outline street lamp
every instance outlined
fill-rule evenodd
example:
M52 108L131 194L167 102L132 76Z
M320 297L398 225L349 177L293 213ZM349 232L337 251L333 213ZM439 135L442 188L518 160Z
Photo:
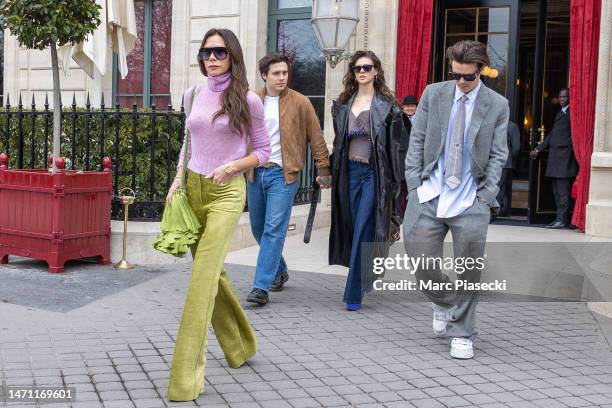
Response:
M314 0L312 11L311 23L315 32L324 55L332 70L340 60L349 58L349 54L344 52L349 40L359 21L359 0Z

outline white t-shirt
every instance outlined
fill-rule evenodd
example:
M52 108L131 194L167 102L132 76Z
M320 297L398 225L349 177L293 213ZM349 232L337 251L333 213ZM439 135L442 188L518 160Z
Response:
M271 151L269 161L277 164L282 167L282 159L280 138L279 115L279 97L264 96L264 105L265 123L270 137Z

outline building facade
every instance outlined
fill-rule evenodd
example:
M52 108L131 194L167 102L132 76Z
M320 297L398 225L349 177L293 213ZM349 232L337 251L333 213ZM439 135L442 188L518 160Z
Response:
M414 80L403 75L404 67L397 60L413 40L428 54L422 67L427 82L444 80L447 69L444 53L445 48L461 39L476 39L487 44L498 78L486 80L486 84L509 99L512 118L522 130L522 147L513 185L513 214L532 223L546 223L555 213L550 183L544 176L546 158L533 162L528 157L529 149L551 128L553 118L559 108L556 96L560 89L569 85L570 63L571 12L580 0L360 0L360 22L349 44L349 52L358 49L371 49L381 58L388 84L403 98L404 89L414 89L418 95L425 83L406 88L406 83ZM237 34L243 47L249 82L253 89L262 86L257 70L257 60L270 51L279 51L289 56L292 62L291 86L311 98L323 126L327 143L331 145L333 134L330 112L331 101L339 94L347 67L345 62L332 69L325 63L310 23L312 0L227 0L222 2L191 0L135 0L139 33L137 47L129 56L129 76L124 79L118 76L114 61L109 60L106 75L90 79L74 64L71 69L71 76L62 79L63 100L71 100L74 94L78 104L84 104L88 93L95 107L104 95L106 104L150 106L180 106L184 90L202 80L196 57L204 33L211 27L229 28ZM592 235L612 235L612 78L611 53L612 7L608 0L591 0L601 8L598 49L597 80L596 116L585 232ZM35 95L37 101L52 89L48 51L23 50L8 33L4 39L3 95Z

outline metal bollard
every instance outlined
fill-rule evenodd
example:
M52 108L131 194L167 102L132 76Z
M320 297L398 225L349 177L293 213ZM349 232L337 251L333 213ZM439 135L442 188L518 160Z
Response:
M128 262L126 258L127 254L127 236L128 214L129 205L133 204L135 201L135 194L133 190L129 188L123 188L120 192L119 198L124 207L124 225L123 244L122 259L114 265L114 268L122 270L134 269L135 265ZM131 191L132 195L121 195L121 193L126 190Z

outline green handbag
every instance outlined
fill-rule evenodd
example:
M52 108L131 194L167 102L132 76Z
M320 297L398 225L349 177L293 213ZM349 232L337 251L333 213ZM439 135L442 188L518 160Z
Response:
M184 157L182 171L181 186L174 191L171 203L166 203L162 218L160 232L152 246L157 250L178 257L183 257L191 245L195 244L200 236L201 225L189 203L186 192L186 180L187 174L188 152L190 145L190 133L188 128L186 128L185 135L185 142ZM189 109L190 115L195 95L196 87L194 86L191 95Z

